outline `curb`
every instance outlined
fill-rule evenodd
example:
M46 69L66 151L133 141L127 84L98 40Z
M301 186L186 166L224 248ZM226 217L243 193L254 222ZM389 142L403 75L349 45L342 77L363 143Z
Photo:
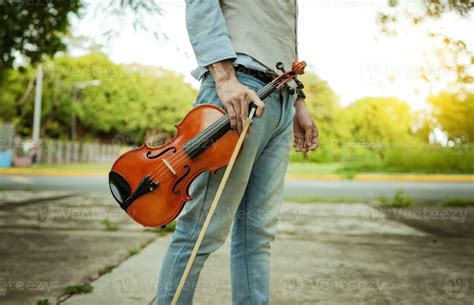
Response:
M42 176L105 176L108 174L108 170L83 169L59 169L25 168L0 168L0 175L19 175Z
M323 180L328 181L328 180L332 181L347 180L343 175L333 174L286 174L285 178L287 179L298 180Z
M298 180L305 180L309 181L313 180L332 181L352 180L357 181L382 181L405 182L466 182L474 183L474 175L464 175L422 174L356 174L349 180L345 175L335 174L287 174L285 179ZM64 169L30 168L0 168L0 175L19 175L42 176L108 176L108 170L98 169Z
M474 175L431 175L397 174L392 175L376 174L357 174L353 176L353 180L360 181L397 181L404 182L402 181L421 182L469 182L474 183Z

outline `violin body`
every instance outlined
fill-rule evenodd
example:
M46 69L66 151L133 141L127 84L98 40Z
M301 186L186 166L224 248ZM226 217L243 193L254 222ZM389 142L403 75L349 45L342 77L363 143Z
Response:
M136 221L145 226L163 226L175 219L180 213L186 202L190 200L189 187L194 178L204 171L208 171L212 173L228 164L234 147L238 140L238 133L229 128L226 132L217 139L207 144L205 149L192 159L186 151L184 145L196 137L225 116L225 112L219 107L209 104L201 104L190 111L177 126L177 135L166 144L158 147L151 147L146 144L123 154L113 164L109 177L109 185L114 197L124 210ZM132 196L132 200L126 201Z

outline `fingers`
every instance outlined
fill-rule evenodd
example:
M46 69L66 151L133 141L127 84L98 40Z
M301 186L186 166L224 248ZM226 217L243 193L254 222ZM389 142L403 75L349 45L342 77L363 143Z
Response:
M241 133L249 112L249 104L251 100L257 108L255 116L259 117L263 114L265 106L256 93L256 92L243 85L236 79L217 84L216 87L218 95L230 119L231 128Z
M313 132L312 128L309 128L305 130L305 139L304 152L307 152L310 146L311 147L312 145L312 140L313 136L312 132Z
M242 117L240 103L240 99L235 100L235 98L232 103L234 110L235 114L236 128L235 128L239 134L241 133L242 129Z
M243 127L248 116L249 104L249 97L248 95L241 99L240 105L241 119L241 124ZM239 130L239 133L241 133L241 130Z
M232 103L224 104L227 113L229 117L231 126L232 129L236 129L237 126L236 117L235 111Z
M319 132L318 128L313 128L312 131L312 133L310 145L308 145L308 150L314 150L318 147L319 143Z
M250 91L250 99L254 104L257 108L255 116L257 117L261 117L263 114L265 109L265 105L258 96L255 91L251 90Z
M304 147L305 143L304 138L294 137L293 144L293 148L294 146L295 151L299 152L303 152Z

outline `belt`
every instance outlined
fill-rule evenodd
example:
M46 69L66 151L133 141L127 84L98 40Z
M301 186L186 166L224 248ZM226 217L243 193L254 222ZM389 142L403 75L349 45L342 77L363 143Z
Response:
M260 80L266 84L271 82L277 75L274 71L273 74L269 68L267 71L262 71L251 69L248 68L242 65L238 65L235 67L235 71L241 72L248 75L252 76Z

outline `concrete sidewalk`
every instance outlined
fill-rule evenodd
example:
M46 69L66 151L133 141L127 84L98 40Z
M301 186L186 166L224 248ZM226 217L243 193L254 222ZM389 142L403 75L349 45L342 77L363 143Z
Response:
M381 211L362 204L298 204L286 203L282 212L280 228L277 240L273 243L271 305L304 304L471 304L474 297L473 277L474 271L474 209L445 208L443 213L434 208L428 208L424 211L406 209ZM169 236L154 241L139 254L130 258L112 271L93 282L94 291L88 294L74 296L62 303L67 305L84 304L104 305L109 304L153 304L161 260L170 240ZM210 257L202 273L195 295L195 305L222 305L231 304L229 272L229 242ZM438 225L451 230L433 230ZM471 228L466 231L458 228Z

